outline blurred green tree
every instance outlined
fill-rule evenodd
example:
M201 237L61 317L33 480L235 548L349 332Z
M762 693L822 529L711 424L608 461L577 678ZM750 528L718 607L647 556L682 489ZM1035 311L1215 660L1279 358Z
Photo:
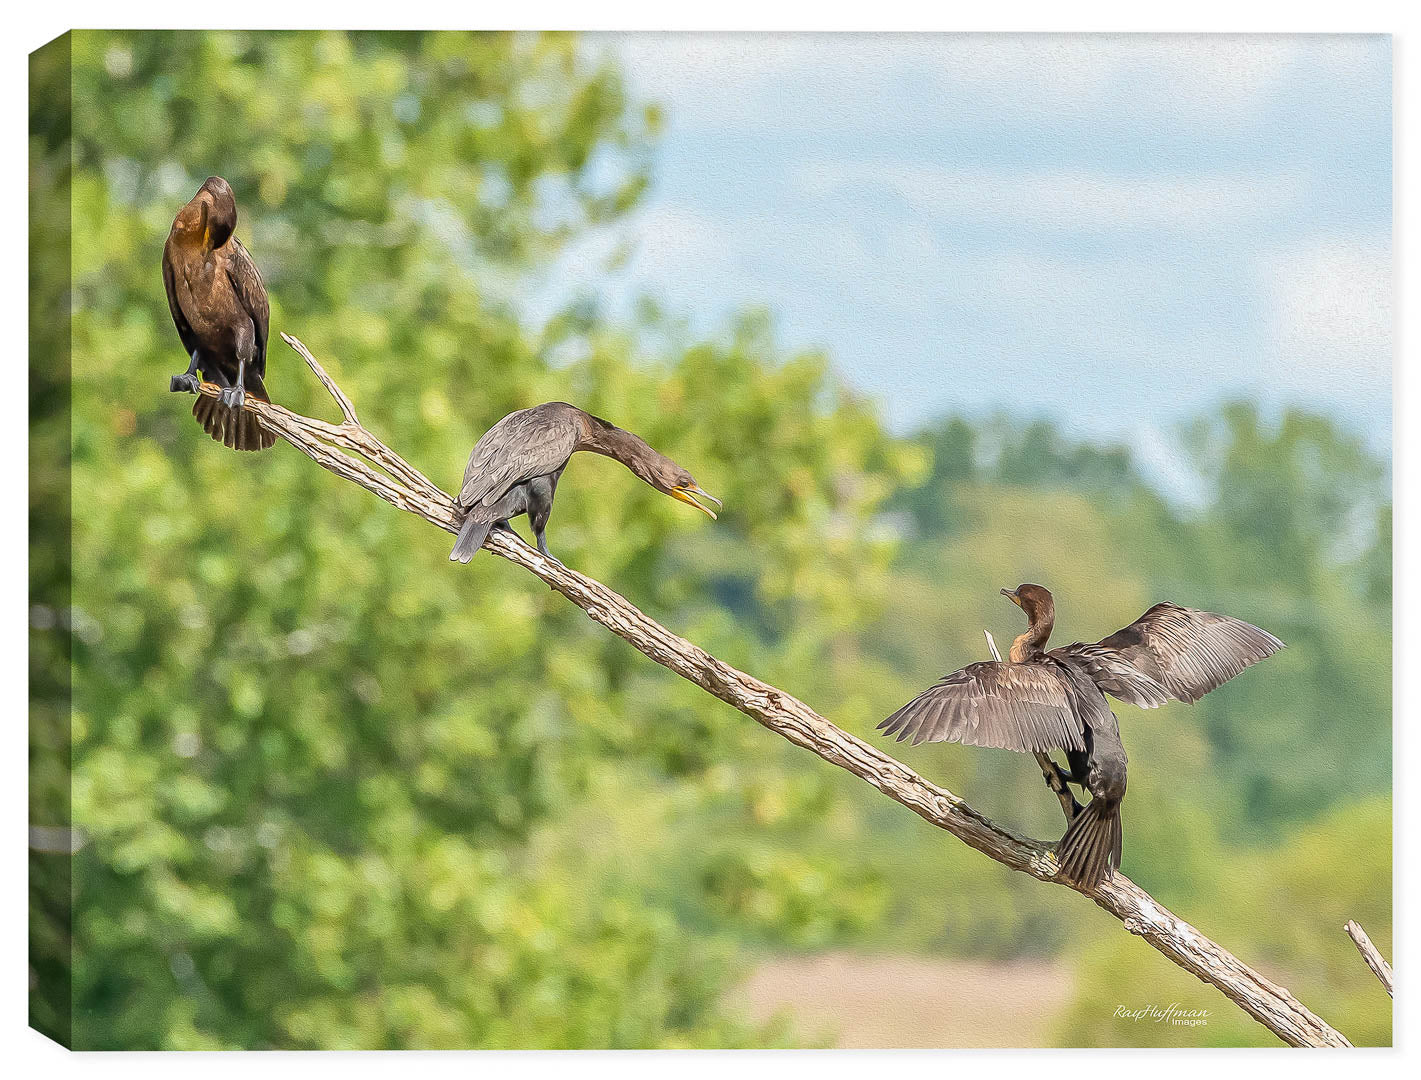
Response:
M767 741L497 560L450 568L447 540L281 449L250 458L209 442L164 382L182 364L155 261L173 213L209 172L225 175L239 196L239 233L265 273L275 331L295 331L337 371L370 426L449 488L476 437L507 410L565 397L631 428L693 469L731 508L713 532L599 458L573 463L553 522L557 553L728 656L751 665L764 643L706 597L737 595L760 611L778 650L767 674L804 671L861 618L851 590L870 595L890 549L870 532L875 509L911 462L865 409L833 386L821 357L780 358L761 321L667 359L574 310L532 325L513 302L564 245L636 204L658 115L628 103L617 75L558 35L82 32L74 34L74 226L73 293L75 568L74 813L87 841L75 860L75 1044L92 1048L706 1045L748 1038L719 1012L726 944L679 935L674 908L645 904L640 882L587 890L573 858L544 862L530 853L537 835L580 830L575 808L619 770L649 786L674 780L713 799L752 782L722 768ZM323 392L278 340L268 356L272 396L299 411L328 411Z

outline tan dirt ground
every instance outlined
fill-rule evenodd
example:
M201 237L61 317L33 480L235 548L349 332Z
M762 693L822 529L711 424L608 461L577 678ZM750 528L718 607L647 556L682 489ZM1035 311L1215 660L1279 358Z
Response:
M730 997L756 1022L787 1016L797 1039L815 1045L860 1048L1035 1047L1046 1046L1057 1016L1070 1000L1074 987L1069 969L1038 960L995 964L836 952L807 957L789 956L766 959Z

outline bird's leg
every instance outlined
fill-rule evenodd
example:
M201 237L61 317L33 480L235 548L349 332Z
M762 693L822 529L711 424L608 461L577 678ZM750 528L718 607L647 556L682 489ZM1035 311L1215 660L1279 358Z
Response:
M235 413L240 411L245 399L244 380L246 361L245 353L239 355L237 375L233 386L225 387L219 395L219 400Z
M1072 781L1082 783L1063 769L1046 753L1036 753L1035 756L1042 770L1046 786L1056 794L1068 822L1074 819L1082 808L1068 788L1067 783Z
M536 540L537 547L541 554L552 561L561 563L550 554L546 540L546 528L550 518L553 495L556 485L556 476L547 478L546 483L536 481L530 487L529 521Z
M550 554L546 542L546 535L543 529L536 529L535 534L538 549L543 556L560 566L563 565L560 560ZM550 584L549 587L551 591L556 591L555 587Z
M195 348L191 355L189 367L185 373L172 376L170 382L170 392L189 392L194 393L198 392L200 381L197 375L199 364L199 352Z
M1090 769L1090 755L1088 750L1067 750L1066 755L1069 768L1060 770L1062 778L1067 782L1077 784L1083 790L1087 790L1087 775Z
M235 413L241 410L245 399L245 368L255 355L255 341L250 323L237 331L235 352L238 360L238 367L233 386L225 388L219 396L220 401Z

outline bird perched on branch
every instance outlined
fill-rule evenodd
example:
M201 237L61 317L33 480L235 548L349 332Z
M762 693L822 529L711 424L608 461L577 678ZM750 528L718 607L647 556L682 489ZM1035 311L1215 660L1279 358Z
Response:
M1008 662L978 662L947 676L884 720L878 728L902 741L947 741L1033 753L1064 749L1070 769L1063 777L1090 792L1093 800L1076 814L1056 848L1063 875L1085 887L1095 887L1120 861L1123 837L1119 809L1125 794L1127 761L1117 722L1103 694L1146 708L1160 707L1171 699L1191 703L1284 646L1280 640L1260 628L1227 616L1160 602L1133 623L1097 643L1077 643L1044 651L1055 621L1052 593L1039 585L1027 584L1000 591L1025 611L1030 626L1013 643Z
M191 363L185 373L171 377L170 391L197 393L199 369L204 379L222 388L218 399L198 394L192 413L214 439L238 450L263 450L275 444L276 435L262 427L254 414L241 409L246 395L268 402L264 382L269 315L268 299L259 271L248 252L234 234L238 214L232 190L224 179L214 176L207 179L193 198L178 212L164 247L162 265L164 282L171 314Z
M449 559L467 564L480 547L491 528L527 513L540 552L549 557L545 533L558 481L573 452L588 451L614 458L652 487L715 518L706 501L721 505L720 500L701 489L686 470L645 443L641 438L565 402L551 402L507 415L481 437L470 455L457 503L467 513Z

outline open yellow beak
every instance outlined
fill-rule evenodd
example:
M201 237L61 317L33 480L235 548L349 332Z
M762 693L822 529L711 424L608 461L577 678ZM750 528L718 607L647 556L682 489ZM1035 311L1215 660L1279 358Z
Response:
M1018 593L1014 590L1009 590L1004 588L1000 590L1001 594L1008 597L1016 606L1021 607L1021 602Z
M717 517L716 512L697 501L697 497L714 503L719 507L723 505L719 499L694 484L674 488L669 492L673 498L697 509L708 515L714 521Z

